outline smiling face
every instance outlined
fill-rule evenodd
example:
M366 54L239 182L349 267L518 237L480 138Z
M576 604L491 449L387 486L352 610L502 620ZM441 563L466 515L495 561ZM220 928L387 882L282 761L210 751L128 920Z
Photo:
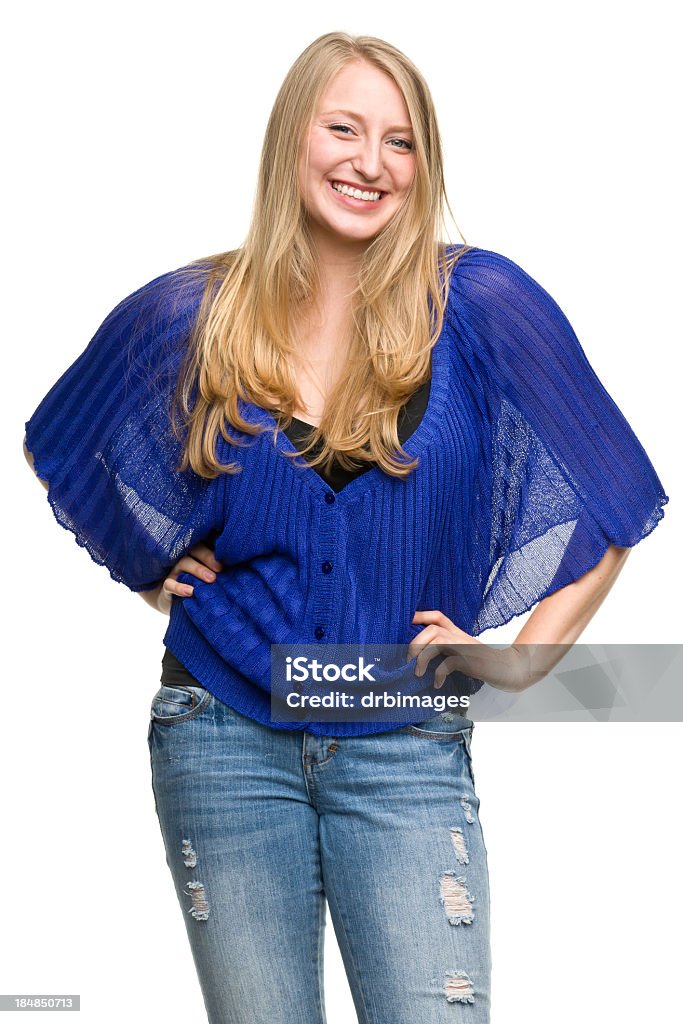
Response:
M310 218L313 237L324 247L363 248L390 221L404 201L414 177L416 162L410 118L402 93L391 77L365 61L357 60L347 65L329 83L316 110L309 132L303 139L298 169L301 194ZM351 193L357 190L366 197L358 198Z

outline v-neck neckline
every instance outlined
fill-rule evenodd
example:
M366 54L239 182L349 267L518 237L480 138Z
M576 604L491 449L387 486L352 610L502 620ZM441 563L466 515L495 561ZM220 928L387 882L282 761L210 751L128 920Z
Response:
M350 501L379 485L389 476L378 465L372 465L369 469L352 479L337 491L312 467L303 458L297 448L284 432L271 411L247 401L246 406L254 410L259 420L270 428L275 438L274 443L280 453L294 453L299 459L286 458L285 460L302 481L321 497L331 493L337 502ZM441 420L441 415L449 389L450 363L447 342L448 327L444 316L443 328L432 348L430 394L424 414L415 430L402 446L411 458L422 454L431 440L435 431Z
M430 394L432 382L430 377L417 390L404 405L401 409L401 413L403 413L409 404L419 394L426 388L429 386ZM292 415L291 418L292 422L301 427L307 428L307 430L310 430L317 426ZM429 397L425 406L425 414L429 403ZM279 413L281 410L274 410ZM399 427L400 425L400 415L399 417ZM412 433L416 433L414 429ZM400 430L399 432L399 439L400 437Z

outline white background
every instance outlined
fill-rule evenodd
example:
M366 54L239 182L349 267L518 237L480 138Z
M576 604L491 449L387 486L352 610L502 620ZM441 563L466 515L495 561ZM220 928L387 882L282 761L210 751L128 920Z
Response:
M581 638L586 643L679 643L680 379L672 368L680 349L680 91L671 3L447 3L349 5L186 3L52 4L42 0L6 12L3 62L5 245L4 352L10 365L4 388L5 654L0 765L2 773L0 993L81 993L83 1022L118 1022L128 1006L135 1018L183 1024L206 1017L155 814L146 739L150 701L158 686L165 618L107 576L57 523L22 454L23 423L118 301L145 282L194 258L238 246L246 233L265 122L282 79L299 52L318 35L336 29L385 37L414 60L431 85L444 138L449 200L467 242L507 254L527 270L561 303L597 372L649 453L671 499L662 524L633 551L611 594ZM493 1024L672 1021L680 1004L680 724L521 724L482 722L476 728L473 753L491 876L493 945ZM329 1024L357 1020L330 923L325 964ZM524 618L482 638L513 641ZM464 1019L463 1007L453 1003L453 1021Z

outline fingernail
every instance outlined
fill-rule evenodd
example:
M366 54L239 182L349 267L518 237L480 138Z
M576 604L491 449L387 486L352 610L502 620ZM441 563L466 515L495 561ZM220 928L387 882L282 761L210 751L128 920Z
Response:
M216 578L214 573L209 570L204 571L204 576L205 580L210 581L214 580Z

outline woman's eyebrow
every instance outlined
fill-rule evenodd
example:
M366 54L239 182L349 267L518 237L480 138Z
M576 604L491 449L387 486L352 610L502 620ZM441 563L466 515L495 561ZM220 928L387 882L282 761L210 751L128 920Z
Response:
M327 117L328 116L340 114L344 116L350 117L364 123L365 120L361 114L348 110L337 109L329 111L323 112L321 116ZM387 130L391 131L408 132L412 132L412 126L392 126Z

